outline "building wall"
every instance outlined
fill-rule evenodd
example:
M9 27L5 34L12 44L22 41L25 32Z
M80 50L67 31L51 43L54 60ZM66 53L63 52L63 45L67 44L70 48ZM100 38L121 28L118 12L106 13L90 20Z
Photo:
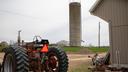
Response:
M128 0L103 0L96 9L93 13L95 15L103 19L109 23L111 24L109 24L110 38L111 54L112 55L111 57L112 63L115 63L128 64Z
M70 46L81 46L81 4L78 2L72 2L71 4L70 2L69 9L70 13L69 11L70 14L69 15L70 19L69 17L70 21L69 19L70 23L69 26L70 24Z

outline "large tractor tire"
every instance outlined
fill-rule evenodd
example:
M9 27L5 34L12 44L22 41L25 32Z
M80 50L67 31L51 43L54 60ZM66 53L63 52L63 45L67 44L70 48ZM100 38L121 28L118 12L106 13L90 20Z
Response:
M66 54L62 49L58 48L49 48L49 52L47 54L49 62L49 66L48 64L49 68L50 69L45 71L47 72L67 72L68 70L68 58Z
M29 70L29 65L28 56L25 48L24 48L17 46L10 46L12 47L6 48L4 50L5 54L2 66L1 72L28 72Z

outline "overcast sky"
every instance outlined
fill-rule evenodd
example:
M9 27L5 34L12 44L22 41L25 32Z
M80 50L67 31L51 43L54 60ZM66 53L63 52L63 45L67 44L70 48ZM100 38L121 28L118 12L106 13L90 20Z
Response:
M30 41L32 41L34 35L39 35L44 38L49 39L52 44L61 40L69 40L69 2L72 0L0 0L0 41L8 41L12 40L16 41L17 37L17 32L18 30L22 30L22 31L21 35L23 40ZM104 45L109 45L108 24L104 21L100 19L97 17L90 15L89 10L96 0L81 0L82 14L82 40L84 40L86 42L82 44L85 45L90 45L88 44L97 45L98 23L101 22L101 44Z

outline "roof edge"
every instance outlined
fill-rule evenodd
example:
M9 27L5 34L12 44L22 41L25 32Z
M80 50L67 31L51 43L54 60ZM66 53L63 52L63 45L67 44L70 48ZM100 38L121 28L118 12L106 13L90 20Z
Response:
M94 4L89 11L91 13L93 13L98 6L103 0L97 0Z

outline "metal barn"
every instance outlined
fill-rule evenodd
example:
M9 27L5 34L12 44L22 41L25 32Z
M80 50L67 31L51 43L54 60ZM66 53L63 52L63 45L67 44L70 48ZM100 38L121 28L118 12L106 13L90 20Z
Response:
M96 2L90 10L91 14L92 14L99 17L104 20L108 22L109 24L110 45L111 60L112 64L116 64L126 66L128 67L128 0L97 0Z

